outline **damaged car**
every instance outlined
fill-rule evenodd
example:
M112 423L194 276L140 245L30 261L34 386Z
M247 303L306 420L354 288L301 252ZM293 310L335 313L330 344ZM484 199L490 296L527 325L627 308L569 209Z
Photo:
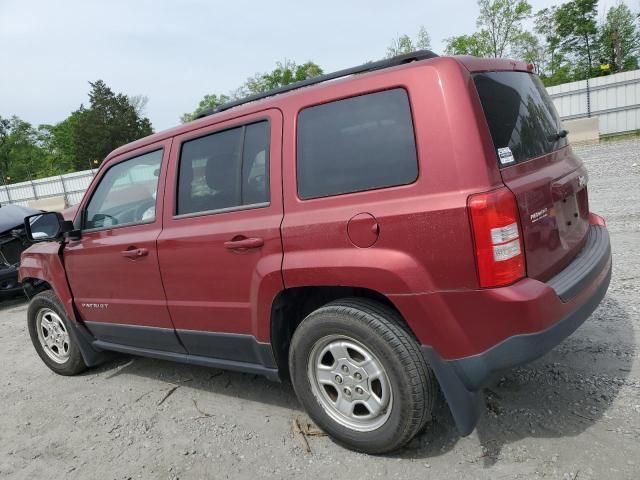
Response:
M24 217L39 213L41 210L18 205L7 205L0 208L0 300L13 297L22 294L23 290L22 286L18 280L18 270L21 253L32 244L26 237L24 229Z

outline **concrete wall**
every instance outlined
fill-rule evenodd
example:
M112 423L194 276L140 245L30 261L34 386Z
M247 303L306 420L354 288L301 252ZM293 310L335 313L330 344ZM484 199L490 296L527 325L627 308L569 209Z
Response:
M600 137L599 124L599 117L593 117L589 118L582 118L570 120L564 120L563 123L564 128L569 131L568 137L571 143L591 141L598 141Z

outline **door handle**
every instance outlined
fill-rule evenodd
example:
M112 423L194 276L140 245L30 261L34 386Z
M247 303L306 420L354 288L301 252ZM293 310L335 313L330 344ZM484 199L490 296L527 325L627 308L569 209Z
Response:
M264 244L264 240L261 238L247 238L241 237L243 238L232 239L234 240L224 242L225 248L233 250L250 249L262 247Z
M143 257L148 255L148 250L145 248L131 248L133 249L128 249L124 251L120 252L122 256L128 258L133 259Z

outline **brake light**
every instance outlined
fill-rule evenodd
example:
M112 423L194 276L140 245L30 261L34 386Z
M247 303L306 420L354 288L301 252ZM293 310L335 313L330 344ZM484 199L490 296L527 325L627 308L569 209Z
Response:
M471 195L467 202L473 233L476 259L480 286L485 288L502 286L510 284L525 276L525 270L523 248L520 230L518 212L515 198L511 191L506 188L501 188L493 191Z

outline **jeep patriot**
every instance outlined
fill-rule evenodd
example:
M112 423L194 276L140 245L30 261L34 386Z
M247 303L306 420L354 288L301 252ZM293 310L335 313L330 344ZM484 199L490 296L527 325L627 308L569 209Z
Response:
M510 60L446 57L423 51L314 78L224 105L194 121L118 148L105 159L71 221L51 212L25 218L28 236L37 243L22 254L20 281L46 287L29 302L28 327L36 351L50 370L70 376L99 363L107 350L264 375L272 379L289 379L308 415L338 443L359 451L379 454L400 448L428 423L440 388L462 436L473 431L483 406L482 389L497 373L539 357L566 338L588 318L606 294L611 274L611 249L604 219L589 211L587 170L573 152L551 100L530 65Z

